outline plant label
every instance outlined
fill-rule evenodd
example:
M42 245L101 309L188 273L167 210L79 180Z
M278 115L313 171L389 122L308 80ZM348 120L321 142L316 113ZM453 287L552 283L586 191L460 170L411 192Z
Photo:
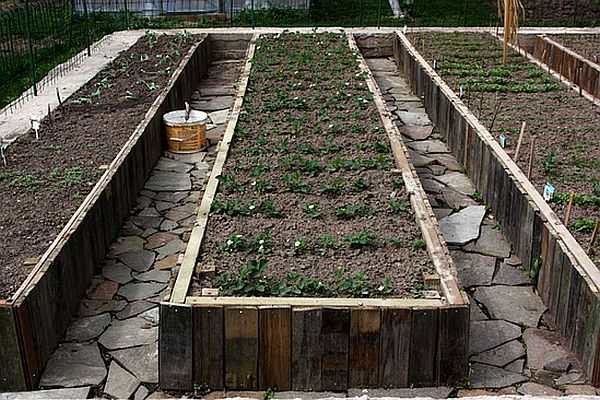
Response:
M461 85L459 88L459 98L462 98L464 94L463 86Z
M508 144L508 137L506 135L502 134L499 137L499 142L502 148L506 148L506 147Z
M39 136L40 122L39 120L31 119L31 125L33 130L34 130L36 137L37 140L39 140Z
M403 34L406 34L407 32L407 25L404 25L403 32Z
M555 187L549 182L547 182L544 188L543 192L543 196L544 200L549 201L550 201L553 199L555 192Z

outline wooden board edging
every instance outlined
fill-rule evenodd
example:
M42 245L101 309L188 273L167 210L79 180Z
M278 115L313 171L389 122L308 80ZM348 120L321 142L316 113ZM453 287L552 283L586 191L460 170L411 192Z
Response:
M188 296L186 299L186 304L194 306L231 306L235 305L240 306L283 306L306 307L378 307L399 308L422 307L441 307L446 304L443 300L433 299L414 299L392 298L343 298L279 297L230 297Z
M175 284L172 291L170 301L173 303L185 303L185 299L187 295L202 243L208 221L211 205L217 190L220 176L228 155L229 147L232 141L244 98L249 79L253 58L255 51L258 34L253 35L248 48L245 65L239 79L239 85L226 129L223 138L220 143L215 161L198 210L196 221L194 225Z

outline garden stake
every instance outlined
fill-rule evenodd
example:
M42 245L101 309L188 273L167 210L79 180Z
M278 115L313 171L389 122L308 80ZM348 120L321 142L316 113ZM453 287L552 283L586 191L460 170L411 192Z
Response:
M589 246L588 245L587 253L588 253L592 252L593 248L594 245L598 235L598 233L600 229L600 219L597 219L595 227L593 232L592 235Z
M49 103L48 105L48 109L47 113L50 124L51 123L53 122L52 117L51 108Z
M533 164L534 156L535 141L535 137L532 137L530 149L529 160L527 176L529 180L531 177Z
M500 100L498 100L498 92L496 92L494 100L494 108L493 115L489 130L491 132L495 123L495 121L499 112L501 108L502 101Z
M568 226L570 219L572 211L573 202L574 198L574 194L572 191L569 196L568 204L566 210L565 214L564 221L563 220L565 226Z
M517 146L515 151L514 158L515 161L518 160L518 155L519 157L520 150L522 143L522 141L524 134L526 126L526 122L524 121L522 124L522 125L518 139Z
M58 86L56 89L56 93L59 105L62 105L62 102L59 91L59 90Z

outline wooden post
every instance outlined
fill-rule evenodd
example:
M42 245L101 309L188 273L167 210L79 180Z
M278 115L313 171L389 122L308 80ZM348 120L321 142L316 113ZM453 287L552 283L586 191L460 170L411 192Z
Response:
M600 220L599 218L596 222L596 224L593 232L592 235L589 246L588 245L587 253L589 253L593 251L593 247L597 239L598 234L600 230Z
M532 137L531 141L530 150L528 167L527 174L527 178L530 179L531 177L533 165L534 157L535 141L535 137Z
M569 196L569 198L565 214L564 219L564 225L568 227L572 211L573 202L574 198L574 194L572 191Z
M522 143L522 141L526 127L526 123L527 122L523 121L522 125L518 139L517 145L513 159L518 162L518 158L520 151Z

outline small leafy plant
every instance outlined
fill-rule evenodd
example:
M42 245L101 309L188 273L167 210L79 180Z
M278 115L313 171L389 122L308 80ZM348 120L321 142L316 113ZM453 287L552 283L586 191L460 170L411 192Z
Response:
M375 246L376 242L376 236L368 230L362 230L358 232L347 236L344 239L348 244L351 248L358 249L367 247L371 247Z
M310 203L304 205L303 210L306 215L313 219L317 219L321 218L321 213L320 208L318 204Z
M405 200L391 199L388 203L390 210L393 214L401 214L409 210L410 208L409 203Z
M584 233L591 233L594 229L596 224L596 220L593 218L579 218L575 220L574 220L572 225L573 229L577 232Z

